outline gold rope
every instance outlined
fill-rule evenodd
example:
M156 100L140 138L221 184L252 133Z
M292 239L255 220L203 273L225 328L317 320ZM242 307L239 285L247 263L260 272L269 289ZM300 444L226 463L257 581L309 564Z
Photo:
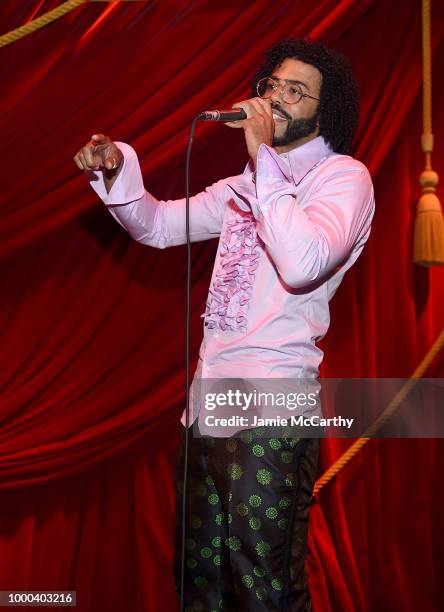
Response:
M413 258L415 263L424 266L444 265L444 222L440 202L435 192L439 179L438 175L432 168L431 159L434 143L432 128L432 69L431 46L431 25L430 0L422 0L422 28L423 92L423 133L421 139L422 149L425 155L425 168L420 177L420 184L422 188L422 194L418 203L414 229L414 241Z
M358 451L362 449L384 423L395 411L416 383L424 374L436 356L444 346L444 330L442 330L439 336L415 370L411 376L390 402L384 411L368 429L364 432L363 436L356 440L324 473L315 483L313 491L313 495L317 495L324 486L333 479L336 474L347 464Z
M432 83L431 60L431 35L430 12L430 4L429 0L423 0L422 5L422 29L423 79L423 132L428 135L432 135ZM430 166L430 151L425 151L426 155L426 166Z
M32 21L9 32L1 36L0 37L0 47L3 47L39 29L70 12L79 6L89 0L68 0L56 8L48 12Z

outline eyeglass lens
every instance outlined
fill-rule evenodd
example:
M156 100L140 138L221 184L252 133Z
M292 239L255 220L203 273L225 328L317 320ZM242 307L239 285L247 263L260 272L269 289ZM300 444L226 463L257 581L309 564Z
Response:
M281 82L271 78L265 77L258 82L257 87L258 96L267 99L281 86ZM283 91L283 98L285 102L292 103L299 102L302 96L302 91L295 85L290 83L284 82Z

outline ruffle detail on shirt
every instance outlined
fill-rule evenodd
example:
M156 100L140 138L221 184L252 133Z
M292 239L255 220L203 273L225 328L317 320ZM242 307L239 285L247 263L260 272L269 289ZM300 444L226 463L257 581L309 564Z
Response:
M212 286L210 287L206 310L204 314L206 326L210 329L215 329L246 332L247 326L248 310L256 271L259 264L259 258L263 249L263 243L257 233L255 220L251 213L245 213L235 212L233 218L228 221L221 239L219 262Z

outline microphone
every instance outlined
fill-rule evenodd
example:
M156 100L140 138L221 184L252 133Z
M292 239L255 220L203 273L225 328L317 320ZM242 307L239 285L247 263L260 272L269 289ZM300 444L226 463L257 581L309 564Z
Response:
M242 120L247 118L246 112L242 109L232 109L230 110L216 110L206 111L202 113L197 116L197 120L206 121L221 121L225 122Z

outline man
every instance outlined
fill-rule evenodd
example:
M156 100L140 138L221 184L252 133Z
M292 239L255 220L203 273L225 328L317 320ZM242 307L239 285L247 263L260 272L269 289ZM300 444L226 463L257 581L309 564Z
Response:
M347 269L356 261L369 235L374 206L372 183L366 167L348 155L358 119L357 85L343 57L322 45L303 40L286 40L275 45L267 54L265 62L254 78L252 98L233 105L246 111L247 119L227 124L231 128L243 129L250 159L243 175L221 180L190 199L192 241L220 237L204 318L204 334L195 379L316 379L323 354L314 344L326 333L329 323L329 302ZM304 569L309 504L316 472L318 445L316 439L287 436L268 438L261 431L245 430L239 438L191 438L190 443L186 578L186 610L300 611L312 609ZM116 220L139 242L159 248L185 243L185 200L159 201L145 191L136 154L128 144L114 143L104 135L96 135L74 158L79 168L88 171L91 184ZM179 513L182 492L178 470L177 508Z

